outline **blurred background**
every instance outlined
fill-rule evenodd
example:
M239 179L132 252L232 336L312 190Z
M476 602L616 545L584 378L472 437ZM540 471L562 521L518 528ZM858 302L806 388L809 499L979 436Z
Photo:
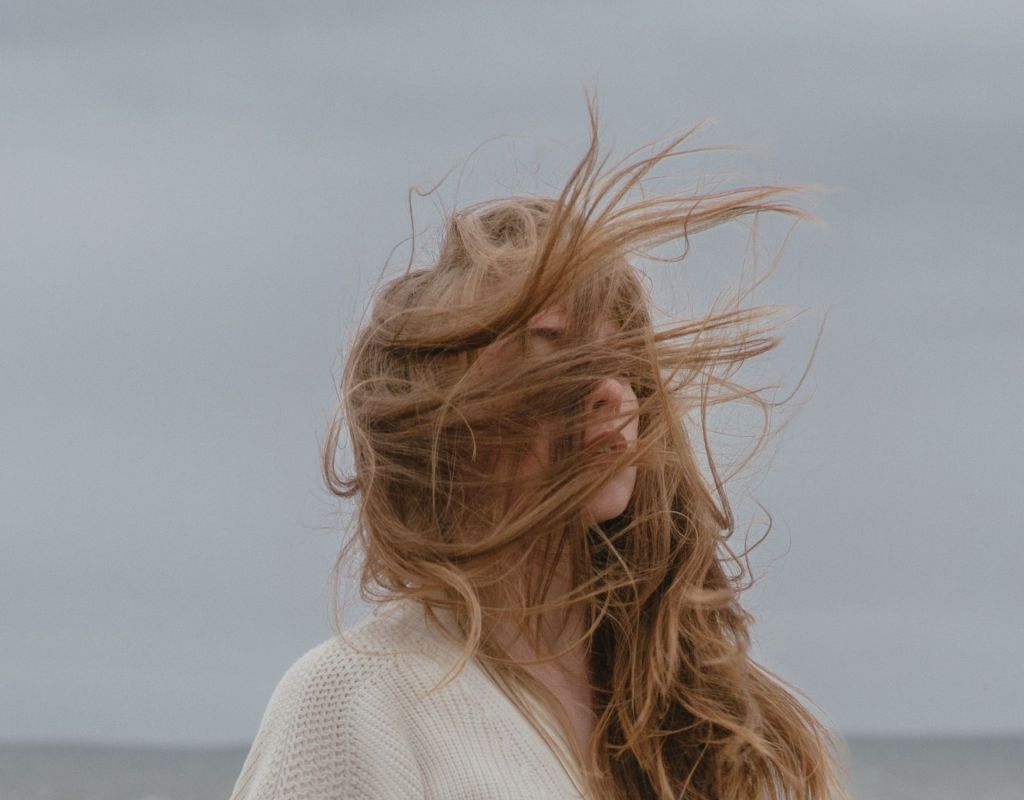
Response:
M772 532L751 558L759 583L748 593L759 659L812 698L829 724L848 737L857 798L1024 797L1024 581L1024 503L1018 484L1024 433L1015 404L1024 393L1022 234L1024 11L1015 3L606 2L514 3L24 2L0 0L0 689L0 798L210 798L227 796L275 683L295 658L331 634L328 584L345 517L320 485L319 450L335 400L342 350L389 258L397 271L408 257L409 187L430 187L455 170L434 196L412 202L424 259L443 208L514 192L554 192L587 145L585 87L598 94L603 143L617 155L705 120L692 143L748 147L679 161L653 191L763 182L814 183L823 189L806 201L819 223L762 220L759 266L779 265L756 299L798 309L782 345L750 374L792 391L825 328L788 426L734 498L742 529L760 535L771 512ZM657 302L672 313L693 313L751 266L750 223L695 237L683 264L648 267Z

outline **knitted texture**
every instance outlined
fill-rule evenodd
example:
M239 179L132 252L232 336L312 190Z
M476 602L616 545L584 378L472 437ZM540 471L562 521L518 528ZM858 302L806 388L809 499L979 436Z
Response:
M459 648L429 627L421 605L404 599L383 612L310 650L289 669L275 688L230 800L408 800L412 798L455 800L563 800L582 797L564 763L474 659L469 661L455 679L426 697L457 661ZM551 716L541 716L547 731L555 736Z

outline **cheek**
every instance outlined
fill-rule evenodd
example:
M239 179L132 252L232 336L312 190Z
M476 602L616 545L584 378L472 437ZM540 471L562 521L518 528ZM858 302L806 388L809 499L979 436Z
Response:
M495 460L492 474L500 478L527 478L538 474L550 464L550 438L543 434L538 434L531 444L529 448L518 461L510 451L499 452Z
M551 458L550 452L551 444L551 440L549 435L543 432L538 434L532 444L530 451L524 459L519 474L535 474L549 465Z
M499 373L501 369L509 364L514 356L515 341L508 339L501 339L479 350L473 367L486 376L493 376Z

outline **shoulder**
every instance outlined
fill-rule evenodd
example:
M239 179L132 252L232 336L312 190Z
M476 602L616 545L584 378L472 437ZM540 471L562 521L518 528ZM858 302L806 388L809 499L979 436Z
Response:
M403 688L419 688L424 680L441 677L456 662L459 649L428 627L422 607L412 601L399 601L370 618L315 646L295 661L283 676L274 692L274 701L287 704L289 700L308 705L330 705L349 702L354 692L364 699L384 700L386 695L404 694Z
M274 689L232 798L250 800L291 797L364 797L417 796L420 776L406 721L408 691L420 687L424 664L436 664L437 642L423 631L417 611L400 602L368 620L310 649L290 666ZM303 795L307 785L323 792Z

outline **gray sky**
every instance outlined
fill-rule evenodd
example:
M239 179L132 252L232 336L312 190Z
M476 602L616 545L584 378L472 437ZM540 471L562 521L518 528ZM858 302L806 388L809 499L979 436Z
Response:
M1018 485L1024 436L1014 404L1024 395L1020 202L1024 12L1017 3L748 3L429 3L393 10L365 3L24 3L0 4L0 537L0 737L169 742L249 741L276 681L295 658L329 634L326 581L340 539L318 475L318 449L334 399L337 355L392 249L407 233L406 190L437 181L485 141L493 140L439 196L446 205L559 183L585 144L584 84L599 89L605 140L620 152L710 117L699 144L752 144L752 152L687 161L667 187L681 188L702 170L747 181L815 182L829 188L813 206L823 225L798 225L761 300L808 309L759 373L794 387L827 309L826 329L797 413L748 490L772 512L775 529L753 560L762 581L749 595L763 662L805 691L846 732L1023 731L1024 502ZM698 237L683 268L652 267L659 300L670 306L734 282L744 257L745 229ZM437 202L417 204L421 229L437 222ZM740 519L759 526L757 506L737 495ZM766 225L777 247L786 227Z

